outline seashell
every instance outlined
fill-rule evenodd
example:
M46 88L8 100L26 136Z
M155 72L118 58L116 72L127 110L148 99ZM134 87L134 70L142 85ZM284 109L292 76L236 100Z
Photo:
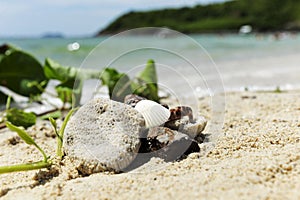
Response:
M168 109L161 105L153 101L149 100L141 100L136 104L135 109L140 113L141 113L144 118L145 122L147 128L158 126L164 123L168 120L170 116L170 112Z

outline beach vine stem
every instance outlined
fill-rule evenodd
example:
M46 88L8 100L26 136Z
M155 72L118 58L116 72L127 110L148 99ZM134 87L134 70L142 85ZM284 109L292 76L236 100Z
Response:
M0 174L5 173L15 172L22 171L26 171L38 169L47 168L51 166L52 162L41 147L37 144L31 136L21 127L16 126L9 122L6 122L6 126L11 130L17 132L17 133L21 139L27 143L28 145L32 145L36 147L41 153L42 154L44 159L40 161L31 163L20 164L5 166L0 166ZM69 120L71 116L76 109L71 109L73 110L70 110L65 118L61 128L58 131L56 121L52 118L50 117L49 119L53 127L57 137L57 156L59 156L62 160L63 152L62 148L64 131Z
M0 166L0 174L5 173L15 172L24 171L34 170L39 169L51 167L52 163L49 159L47 162L43 161L36 162L32 163L21 164L6 166Z
M57 139L57 146L56 155L61 159L63 155L62 144L63 146L63 138L65 129L68 122L70 118L76 109L71 109L68 113L64 120L64 121L59 131L57 128L57 124L55 120L51 117L50 116L49 120L51 123L55 132Z
M34 140L23 128L19 127L16 126L9 122L6 122L6 126L11 130L17 132L17 133L21 139L25 141L28 145L32 145L36 147L41 153L42 154L44 159L41 161L30 163L20 164L5 166L1 166L0 169L0 174L5 173L15 172L20 171L26 171L38 169L47 168L51 166L52 164L51 160L49 160L49 158L44 151Z

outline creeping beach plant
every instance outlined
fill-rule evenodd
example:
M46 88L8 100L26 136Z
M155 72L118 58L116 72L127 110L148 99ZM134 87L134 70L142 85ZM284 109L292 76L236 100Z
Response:
M36 162L20 164L5 166L0 166L0 174L3 173L15 172L20 171L25 171L39 169L46 168L50 167L53 163L49 156L47 156L43 149L39 146L29 134L25 131L23 127L19 127L14 125L10 122L6 121L6 126L11 130L17 132L20 138L24 141L29 145L33 145L34 146L40 151L43 156L43 160ZM52 118L49 119L53 127L57 137L57 156L61 159L63 155L62 146L63 137L65 128L67 123L74 111L74 109L71 109L65 118L61 128L58 131L57 126L57 125L54 119Z

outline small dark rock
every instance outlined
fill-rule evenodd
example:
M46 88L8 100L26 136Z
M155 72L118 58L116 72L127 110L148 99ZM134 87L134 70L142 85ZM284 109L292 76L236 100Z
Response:
M2 197L6 195L11 189L9 188L3 188L5 189L1 189L0 192L0 197Z
M155 151L164 147L175 140L175 135L176 133L172 130L168 128L162 127L152 127L154 128L150 128L148 134L147 138L152 141L157 141L155 146L152 147L152 151Z
M56 166L52 167L48 168L50 169L45 170L41 170L34 175L33 180L37 181L36 185L42 185L46 183L48 181L59 175L59 168Z
M245 95L240 97L243 99L256 99L256 96L251 96Z
M193 122L194 121L193 118L193 113L191 108L187 106L177 106L177 107L170 109L170 113L171 113L169 120L171 121L172 120L182 119L184 116L188 116L189 120L189 122Z
M184 158L189 154L195 152L199 152L200 150L198 143L190 138L185 134L170 129L165 127L155 127L149 129L148 136L147 138L141 138L141 146L138 153L149 153L153 156L161 158L167 161L172 161Z
M196 137L193 139L200 144L205 142L205 138L206 139L208 135L206 134L201 133Z
M142 100L146 100L146 98L133 94L128 94L130 95L125 96L124 101L124 103L129 105L134 108L138 102Z
M8 139L8 143L11 145L15 145L19 143L20 141L20 137L18 136L13 136L13 137Z

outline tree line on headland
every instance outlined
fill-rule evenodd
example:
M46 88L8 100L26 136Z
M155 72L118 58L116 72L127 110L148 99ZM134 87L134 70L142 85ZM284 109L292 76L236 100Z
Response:
M260 32L284 30L300 31L300 0L235 0L217 4L199 5L192 7L175 8L149 11L131 11L119 17L105 28L98 33L97 35L117 33L129 29L141 27L166 27L185 33L196 33L219 32L235 32L243 25L247 24L252 26L254 30Z

